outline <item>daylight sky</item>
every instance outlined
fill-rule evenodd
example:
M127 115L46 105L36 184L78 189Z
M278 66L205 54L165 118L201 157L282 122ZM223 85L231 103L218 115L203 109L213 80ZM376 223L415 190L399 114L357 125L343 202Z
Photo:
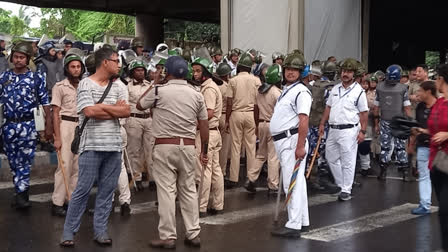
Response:
M0 1L0 4L1 8L12 12L13 15L18 15L19 9L21 5L19 4L12 3L8 2L4 2ZM39 27L40 23L40 18L38 17L31 17L32 20L30 24L30 27ZM27 14L30 15L34 11L38 11L38 8L36 7L31 7L27 10Z

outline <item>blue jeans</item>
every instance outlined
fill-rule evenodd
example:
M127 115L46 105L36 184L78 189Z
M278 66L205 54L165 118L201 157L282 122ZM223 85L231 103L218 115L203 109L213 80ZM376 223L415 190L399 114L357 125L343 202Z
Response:
M91 189L96 180L98 190L96 196L94 215L94 230L95 238L108 238L107 231L108 218L112 208L112 202L113 194L117 186L119 175L121 171L121 152L84 151L79 157L79 175L77 185L72 195L66 217L64 226L64 230L62 240L73 240L73 236L79 230L82 216L85 210Z
M419 189L420 205L426 209L429 209L431 205L431 197L432 191L430 175L430 171L428 167L430 149L426 147L417 147L417 166L419 174L419 183L418 181Z

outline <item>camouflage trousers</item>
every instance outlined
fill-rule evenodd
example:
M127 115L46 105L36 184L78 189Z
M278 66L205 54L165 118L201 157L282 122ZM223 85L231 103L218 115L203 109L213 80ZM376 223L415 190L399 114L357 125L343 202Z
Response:
M317 144L319 136L319 127L317 127L313 126L309 128L307 137L309 145L309 151L307 161L307 166L309 165L312 159L314 151L317 146ZM319 147L318 152L320 155L318 162L319 165L326 163L324 156L325 147L326 141L326 136L328 132L328 126L326 126L324 131L324 135L321 140Z
M380 160L382 164L388 164L391 160L392 155L395 148L396 159L399 164L403 166L408 164L408 158L406 150L406 140L397 138L392 135L391 132L390 121L380 120L380 143L381 147Z

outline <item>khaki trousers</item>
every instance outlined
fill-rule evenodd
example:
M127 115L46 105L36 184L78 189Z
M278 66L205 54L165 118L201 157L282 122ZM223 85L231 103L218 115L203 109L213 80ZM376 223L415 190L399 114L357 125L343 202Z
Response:
M225 129L225 114L223 114L220 118L220 122L219 127L221 135L222 142L222 146L219 155L219 160L220 166L222 170L223 176L226 176L227 172L227 163L230 158L230 154L232 139L230 133L226 132Z
M151 133L151 129L152 119L150 118L145 119L141 118L130 117L127 121L125 126L127 134L128 140L127 150L129 157L130 163L134 177L136 181L142 181L142 172L147 172L149 176L151 176L152 156L152 152L151 150L154 143Z
M127 135L126 131L123 126L122 128L121 126L121 133L123 144L122 156L121 163L121 170L118 181L119 201L120 205L122 205L125 203L130 204L131 200L131 194L129 186L128 177L125 164L124 151L126 149L127 143Z
M175 218L176 208L175 199L178 198L186 232L186 239L194 239L200 232L198 205L198 196L195 185L195 169L197 157L195 147L193 146L184 146L182 140L180 145L173 145L163 144L154 146L152 155L154 164L153 175L157 186L158 212L160 217L159 226L158 225L160 239L177 239L176 224L176 216Z
M71 151L71 144L74 138L75 129L78 123L64 120L61 120L60 127L61 140L62 144L61 149L61 156L63 163L64 170L66 178L66 181L68 185L69 195L72 194L76 186L78 179L78 155L73 154ZM61 164L59 163L56 171L54 176L55 180L54 187L54 191L52 197L53 204L59 206L63 206L64 202L68 202L65 184L63 175L61 169Z
M270 133L269 126L269 122L263 122L259 124L259 150L256 155L255 170L248 170L248 178L251 182L255 182L258 178L260 174L261 169L263 165L267 160L268 163L268 176L267 180L269 189L276 190L278 189L279 179L280 162L277 155L272 137Z
M230 125L230 132L232 140L231 153L231 158L230 173L229 180L233 182L238 182L239 175L241 151L241 146L243 142L246 152L247 164L247 171L253 171L255 168L255 152L256 146L255 125L253 113L252 111L248 112L240 112L234 111L231 115L229 123Z
M219 131L215 130L210 130L209 133L208 158L208 162L204 172L204 178L203 185L201 195L200 208L200 212L206 212L209 202L209 198L211 198L211 208L218 210L222 210L224 205L224 181L222 172L221 168L219 164L219 152L221 148L221 136ZM202 167L198 158L198 165L197 165L199 172L199 179L196 180L200 183ZM196 147L200 154L200 148Z

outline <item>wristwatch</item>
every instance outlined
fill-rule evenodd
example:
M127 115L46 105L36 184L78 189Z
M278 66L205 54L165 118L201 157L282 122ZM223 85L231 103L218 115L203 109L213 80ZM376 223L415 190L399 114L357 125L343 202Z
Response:
M366 130L361 130L359 131L365 135L366 134Z

